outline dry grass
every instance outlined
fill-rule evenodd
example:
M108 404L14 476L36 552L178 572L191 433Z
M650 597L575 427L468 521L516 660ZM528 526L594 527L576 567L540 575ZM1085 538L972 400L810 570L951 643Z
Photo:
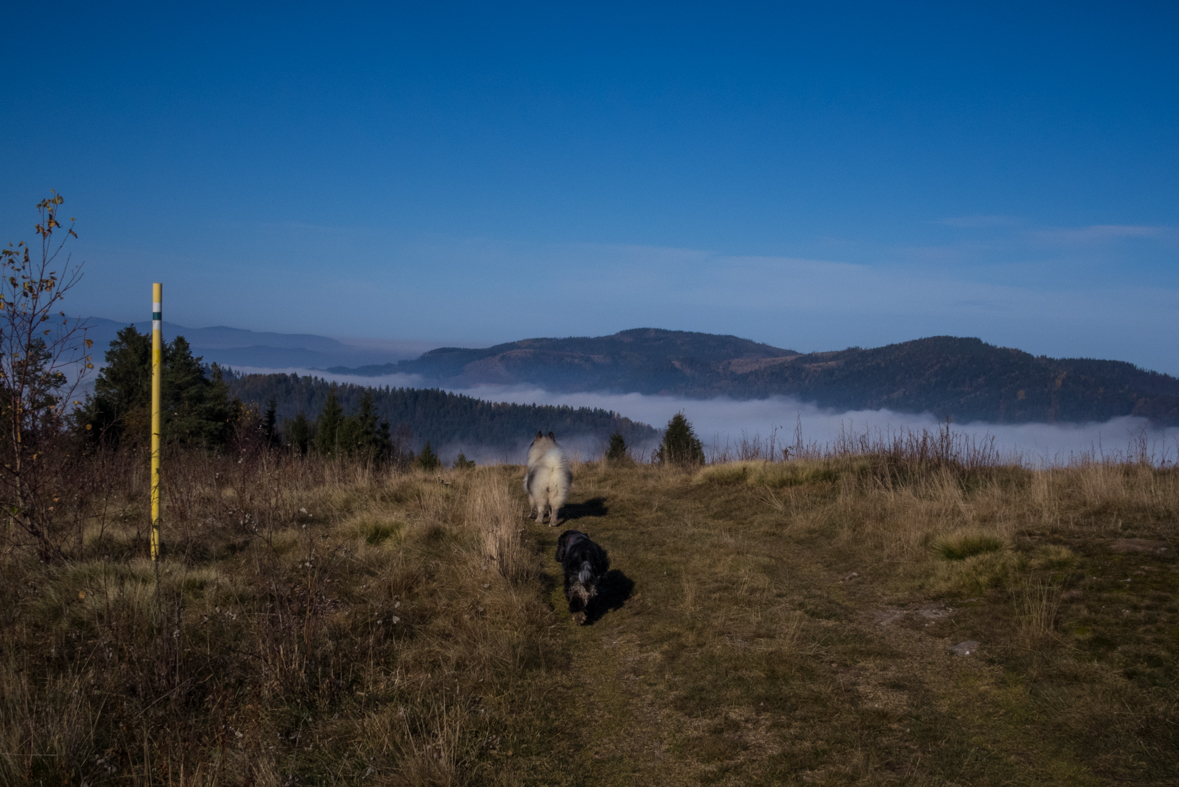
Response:
M1178 571L1174 557L1179 507L1179 471L1140 464L1087 463L1041 471L997 464L933 438L860 454L853 448L781 463L756 455L690 472L639 464L580 463L570 500L571 526L589 533L610 552L613 568L588 627L569 621L553 551L559 530L526 522L517 467L402 474L341 461L301 460L275 453L172 457L160 572L146 559L145 478L126 458L102 457L104 467L127 469L93 488L92 507L67 545L68 561L52 566L11 540L0 557L0 781L6 784L668 784L1033 784L1166 783L1179 768ZM975 657L952 657L947 647L970 638L982 643Z
M637 584L624 605L587 630L572 630L572 685L560 689L549 747L576 745L595 753L562 767L543 754L527 761L540 775L514 777L521 783L726 783L1080 784L1124 780L1165 783L1179 764L1172 742L1179 728L1175 704L1179 574L1170 551L1145 551L1173 541L1179 492L1175 470L1093 463L1045 471L979 463L849 453L776 464L757 457L704 468L690 476L657 468L586 467L579 477L578 496L606 501L604 517L577 522L610 549L614 565ZM950 657L947 648L970 638L983 643L975 657ZM561 727L561 713L595 720L589 730Z
M345 463L296 459L266 452L252 467L228 457L188 456L172 463L160 572L143 556L146 546L139 478L109 496L103 517L90 523L73 558L60 567L41 564L20 548L2 555L6 638L0 645L0 723L0 783L85 783L268 784L352 782L423 784L465 784L500 744L489 729L506 727L505 715L529 708L527 692L517 698L518 687L553 657L536 553L520 534L520 507L508 494L505 472L495 468L450 476L400 475Z
M1061 589L1047 581L1024 578L1020 582L1013 593L1021 638L1030 648L1040 644L1053 633L1060 604Z
M482 556L492 563L498 572L514 586L536 580L540 573L537 556L526 540L524 527L520 517L520 504L511 495L500 473L483 470L474 474L466 493L466 523L482 534Z

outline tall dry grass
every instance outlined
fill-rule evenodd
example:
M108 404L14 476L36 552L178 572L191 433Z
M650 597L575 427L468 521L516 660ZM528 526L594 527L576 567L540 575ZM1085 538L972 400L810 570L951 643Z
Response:
M458 784L469 782L500 743L495 731L526 702L529 671L548 669L550 610L543 602L535 551L521 533L521 507L506 491L516 485L498 468L427 475L335 459L304 458L247 443L224 455L174 451L165 460L162 559L154 566L147 558L146 473L138 471L140 456L96 454L91 505L61 564L44 563L15 539L0 554L0 746L0 783L87 784L365 783Z
M527 543L518 501L513 499L500 473L481 471L474 474L466 488L466 501L465 522L482 535L482 554L504 578L515 586L538 578L540 572L536 553Z

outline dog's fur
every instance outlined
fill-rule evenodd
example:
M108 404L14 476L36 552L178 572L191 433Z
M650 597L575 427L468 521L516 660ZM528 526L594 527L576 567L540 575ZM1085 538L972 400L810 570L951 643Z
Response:
M528 450L527 471L524 480L524 486L532 509L536 511L537 524L543 522L545 511L550 509L549 526L556 526L560 508L565 504L572 481L572 474L566 454L556 441L552 431L546 436L539 430Z
M590 604L598 591L598 584L609 569L609 559L605 550L590 539L588 535L576 530L565 530L557 540L556 560L562 564L564 575L564 592L573 618L580 625L586 622Z

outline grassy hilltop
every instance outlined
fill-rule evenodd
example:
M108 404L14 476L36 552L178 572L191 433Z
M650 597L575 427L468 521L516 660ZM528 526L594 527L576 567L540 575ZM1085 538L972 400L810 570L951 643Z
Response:
M526 522L519 466L390 475L357 465L264 451L240 457L172 456L160 574L145 560L146 470L137 458L105 457L103 507L86 515L60 564L42 563L9 532L0 559L0 784L602 784L1165 784L1179 771L1179 568L1175 559L1179 470L1106 463L1040 471L1000 466L935 443L913 441L779 464L752 458L686 471L644 465L589 463L576 466L569 525L587 531L609 551L613 568L593 624L576 628L564 607L553 551L558 530ZM977 639L973 655L950 655L951 645Z

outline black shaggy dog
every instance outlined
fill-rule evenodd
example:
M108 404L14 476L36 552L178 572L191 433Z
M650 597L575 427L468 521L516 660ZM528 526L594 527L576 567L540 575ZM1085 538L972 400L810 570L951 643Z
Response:
M565 530L557 540L556 560L562 564L564 572L564 590L571 614L579 625L585 623L591 601L597 594L597 584L609 569L609 559L605 550L590 539L588 535L576 530Z

